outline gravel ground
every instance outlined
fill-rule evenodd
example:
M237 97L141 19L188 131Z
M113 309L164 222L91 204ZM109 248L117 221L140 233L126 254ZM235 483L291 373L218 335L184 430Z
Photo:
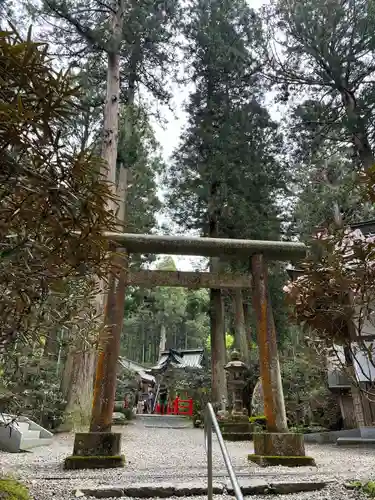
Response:
M331 485L323 490L317 491L285 495L274 495L260 496L256 495L247 497L244 499L253 500L369 500L362 493L355 491L350 491L339 485ZM75 496L71 494L69 490L61 489L57 490L47 482L31 489L34 500L45 500L49 499L64 500L76 500ZM192 497L172 497L164 500L207 500L207 496L194 496ZM234 497L223 495L215 495L213 500L234 500ZM97 500L96 498L84 497L84 500ZM119 500L118 499L106 499L109 500ZM137 500L139 499L130 499Z
M49 498L63 499L72 497L70 493L74 488L99 486L118 485L124 486L139 483L175 482L182 480L204 481L206 468L203 431L199 429L156 429L148 427L138 422L119 429L123 433L122 446L127 462L126 469L118 469L87 471L64 471L61 466L64 458L72 453L74 435L58 435L51 446L36 448L31 452L16 454L0 453L0 472L13 474L30 484L35 499L45 500ZM288 495L288 500L303 500L309 495L308 499L358 499L358 493L340 489L337 485L353 479L366 480L373 478L375 450L355 448L345 449L327 445L307 445L306 453L315 458L318 467L290 469L279 467L261 468L247 462L247 455L253 452L252 444L247 442L227 443L227 447L239 479L253 477L271 481L332 480L338 483L330 489L319 492ZM224 463L215 437L213 455L214 473L218 481L227 476Z

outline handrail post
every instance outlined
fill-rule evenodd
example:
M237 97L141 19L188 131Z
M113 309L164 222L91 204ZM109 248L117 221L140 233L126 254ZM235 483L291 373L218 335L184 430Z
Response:
M207 454L207 466L208 488L208 499L213 500L213 462L212 435L214 430L217 437L221 452L227 469L234 492L236 500L243 500L242 492L232 464L218 423L211 403L207 403L204 422L206 452Z
M208 481L207 490L208 500L213 500L213 460L212 437L212 419L207 407L206 412L206 435L207 465L207 475Z

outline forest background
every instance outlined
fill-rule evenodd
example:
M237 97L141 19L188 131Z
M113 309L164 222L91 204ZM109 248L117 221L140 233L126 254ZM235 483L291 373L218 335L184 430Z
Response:
M8 221L1 227L3 277L1 283L3 297L1 339L2 400L4 408L17 407L53 429L68 420L77 426L87 421L90 411L98 333L102 327L98 310L98 278L106 272L106 249L99 232L113 223L103 209L107 186L97 178L107 74L107 62L114 28L110 21L114 9L123 8L123 24L118 52L120 68L120 103L118 168L127 170L126 231L141 233L189 233L212 237L299 240L310 243L316 227L344 226L373 216L373 203L366 190L372 174L374 138L373 111L375 104L373 81L375 66L374 1L316 1L272 0L261 5L241 0L142 0L24 0L19 10L5 0L1 1L1 36L2 78L11 71L2 99L8 122L3 124L2 147L7 164L2 180L2 220ZM208 291L161 288L150 290L133 287L126 295L121 354L148 367L158 360L161 332L166 331L167 347L184 348L206 347L209 356L210 317L212 297ZM335 425L338 413L327 388L326 365L309 332L309 342L302 327L292 324L282 288L289 278L283 265L270 265L271 296L279 342L288 415L292 421ZM253 388L258 377L257 347L250 292L224 293L225 331L231 334L244 359L250 363L250 384ZM207 269L209 262L175 260L147 255L131 260L131 266L176 270L176 265ZM220 261L221 270L248 271L248 262ZM97 235L88 242L73 235L79 224L83 232ZM33 114L33 133L29 130L31 110ZM45 142L37 141L42 129ZM71 266L68 256L77 258Z

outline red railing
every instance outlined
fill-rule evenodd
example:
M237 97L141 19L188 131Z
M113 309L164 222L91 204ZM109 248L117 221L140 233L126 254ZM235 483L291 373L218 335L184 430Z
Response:
M171 415L193 416L193 399L188 399L184 400L177 398L171 403L169 402L167 406L167 414ZM156 404L155 413L160 414L161 412L160 404Z

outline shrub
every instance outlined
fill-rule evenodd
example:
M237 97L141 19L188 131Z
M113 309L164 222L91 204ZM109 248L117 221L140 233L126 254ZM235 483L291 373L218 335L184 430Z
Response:
M3 500L29 500L30 496L28 490L24 485L13 479L9 478L2 478L0 481L0 498Z
M260 427L263 430L267 429L266 428L267 423L266 418L265 416L253 416L249 418L249 421L250 423Z

